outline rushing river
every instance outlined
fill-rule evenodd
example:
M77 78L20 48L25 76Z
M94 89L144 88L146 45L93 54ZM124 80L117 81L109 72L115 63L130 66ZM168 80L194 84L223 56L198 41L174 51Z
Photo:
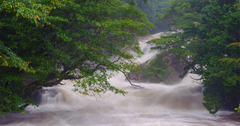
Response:
M7 114L3 117L0 117L0 125L15 126L90 126L88 125L95 126L233 126L240 125L239 123L223 118L227 115L232 113L231 112L225 111L220 111L214 115L209 114L202 105L203 99L200 86L198 82L194 82L190 77L195 75L189 75L177 84L169 86L164 84L136 83L139 85L143 87L143 88L132 87L129 83L125 81L125 77L121 74L116 74L116 76L109 80L111 84L128 92L125 96L115 94L111 92L108 92L99 96L83 96L77 93L71 91L73 83L69 81L64 81L65 85L46 88L45 92L35 93L35 97L40 99L42 103L37 109L32 106L28 106L26 109L27 113L21 114ZM146 44L146 41L158 37L165 33L159 33L149 37L143 37L139 39L143 52L145 53L138 61L142 63L152 58L157 53L150 50L150 45Z

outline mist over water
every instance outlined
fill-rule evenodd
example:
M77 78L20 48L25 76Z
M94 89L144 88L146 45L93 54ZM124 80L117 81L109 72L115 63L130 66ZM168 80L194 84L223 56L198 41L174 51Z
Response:
M0 125L15 126L91 126L235 126L240 124L223 118L225 114L226 116L232 112L221 111L214 115L209 114L207 110L202 106L203 98L201 91L201 87L198 83L193 81L190 77L199 78L195 75L189 75L180 82L173 85L166 85L162 83L157 84L145 83L133 83L141 86L142 88L133 87L126 81L124 75L116 73L115 77L109 80L111 84L128 92L129 93L124 96L110 92L97 96L84 96L72 91L73 87L73 83L69 81L63 81L64 85L48 88L44 91L38 91L34 92L32 97L38 100L41 104L37 109L30 105L26 109L27 113L23 114L6 114L5 117L0 117ZM140 45L144 53L144 55L137 60L141 63L145 62L154 57L157 52L150 50L151 45L145 43L147 41L165 34L166 33L159 33L149 37L139 37Z

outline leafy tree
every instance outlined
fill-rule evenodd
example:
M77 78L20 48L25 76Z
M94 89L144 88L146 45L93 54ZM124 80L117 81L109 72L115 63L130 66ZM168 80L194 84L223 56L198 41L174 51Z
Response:
M170 0L149 0L148 3L149 4L145 4L143 3L139 0L135 2L137 2L137 7L140 8L143 13L147 14L148 17L151 22L156 23L158 22L158 18L157 15L159 14L163 14L164 12L164 8L168 7L170 3Z
M169 29L167 27L167 23L165 22L159 22L158 17L158 16L156 15L165 13L164 10L164 9L168 7L170 3L170 0L149 0L148 3L149 4L145 4L139 0L137 0L136 3L137 3L137 7L140 9L141 9L142 12L146 14L150 22L154 23L156 25L157 29L154 29L150 30L150 32L151 34L162 31Z
M165 51L178 53L178 57L179 57L188 64L185 67L185 74L189 72L200 75L203 81L205 89L203 93L204 95L204 107L212 114L216 113L222 106L232 110L238 106L239 102L240 94L239 90L240 86L239 69L238 65L228 62L221 62L220 59L225 60L229 58L239 58L240 50L236 47L226 48L226 46L234 42L239 42L239 12L235 5L238 1L216 0L198 0L194 1L188 0L173 0L169 7L166 10L166 14L161 15L161 19L168 19L172 28L183 30L176 34L154 41L157 45L155 48Z
M202 11L206 14L202 19L203 26L201 26L199 38L204 38L204 41L200 44L198 54L197 56L201 58L200 60L204 63L206 63L201 65L206 65L206 69L203 74L203 76L205 79L204 83L207 88L204 92L205 97L203 98L206 102L204 105L210 112L215 113L221 107L219 103L227 104L231 109L236 108L238 104L240 91L239 93L240 84L239 79L239 74L240 69L234 64L229 64L222 62L218 61L222 58L230 57L235 58L239 57L240 51L236 48L227 48L225 47L236 40L239 41L239 36L237 35L240 31L239 26L239 18L237 14L237 9L233 5L237 2L235 1L214 0L216 1L210 1L210 5L206 6Z
M0 78L0 94L1 98L0 103L0 114L2 114L7 111L7 112L18 111L22 110L29 104L34 102L28 98L23 98L24 94L24 90L21 84L24 80L22 73L34 74L36 71L33 67L29 66L30 61L24 58L32 54L27 52L26 49L36 46L37 43L32 45L28 45L31 41L26 42L26 38L32 35L24 33L29 33L37 28L36 26L42 25L44 24L48 24L48 21L46 19L48 14L51 9L47 6L39 4L29 1L10 1L0 0L0 32L1 36L0 41L0 73L1 77ZM20 57L26 51L27 55ZM26 26L30 24L31 28ZM18 51L18 55L14 50ZM41 16L41 21L40 18L40 14ZM31 50L34 51L34 48Z
M27 1L23 0L11 1L2 1L0 5L0 25L1 29L0 48L0 88L1 92L0 105L0 110L1 114L8 112L23 110L28 104L35 104L28 97L33 90L47 86L52 86L58 84L63 80L75 80L74 90L82 94L87 95L94 93L100 93L109 90L117 93L124 94L127 93L114 87L106 80L113 75L106 73L115 71L124 73L134 68L136 64L132 60L134 56L142 54L137 39L137 35L142 35L148 33L147 29L150 29L155 26L149 22L145 14L135 7L132 0L86 0L82 1L78 0L74 1L68 0L41 0ZM111 58L116 60L108 60Z

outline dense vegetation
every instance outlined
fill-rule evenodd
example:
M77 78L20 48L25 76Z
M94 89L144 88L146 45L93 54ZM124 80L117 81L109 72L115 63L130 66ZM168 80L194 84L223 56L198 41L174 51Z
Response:
M140 79L144 80L144 82L159 83L161 82L169 85L179 83L180 80L181 82L181 78L178 77L185 71L183 70L185 63L178 60L180 59L175 57L175 53L160 53L156 55L156 56L149 64L141 68L141 74Z
M157 83L161 82L165 82L165 79L166 81L168 77L170 77L171 72L172 72L169 65L169 59L165 58L164 55L160 54L159 54L155 57L156 58L152 60L149 65L146 65L146 66L142 68L141 75L143 78L144 79L150 82L154 82Z
M108 71L115 71L124 73L134 68L136 64L132 60L134 56L142 54L137 39L137 35L141 35L148 34L147 29L151 29L155 26L147 20L147 16L134 6L136 4L134 0L34 0L30 1L26 0L0 0L0 79L0 113L22 111L28 104L35 104L32 100L28 98L30 93L34 90L38 88L59 84L63 79L75 81L74 90L82 94L88 95L92 93L101 93L110 90L116 93L126 94L125 92L110 85L107 79L113 75L106 72Z
M156 44L155 49L161 50L162 53L173 53L178 54L175 56L187 64L185 67L183 76L188 73L191 73L201 75L201 78L195 78L203 81L205 89L203 93L204 97L204 107L212 114L216 113L220 108L232 110L238 106L240 102L240 51L239 47L240 35L240 5L238 0L172 0L170 6L166 9L166 13L162 14L160 18L169 22L169 25L172 29L177 31L177 33L169 36L163 37L160 39L152 40L151 42Z
M154 23L157 28L155 28L151 30L150 31L151 34L158 33L156 32L164 31L168 29L167 24L167 22L161 22L159 21L158 16L159 14L163 14L164 13L164 9L168 7L170 3L171 0L148 0L148 4L144 4L144 3L140 1L142 0L136 0L137 6L143 13L147 14L147 16L150 22Z
M148 34L148 30L155 26L147 19L146 13L151 21L157 23L156 13L163 13L161 9L169 4L169 0L152 0L148 2L150 6L144 5L148 1L122 0L34 0L30 1L24 0L0 0L0 110L0 114L22 111L27 105L35 103L29 98L31 92L42 87L57 85L63 80L71 80L75 81L74 90L82 94L87 95L94 93L101 93L109 90L117 93L124 94L127 93L114 87L106 80L113 75L106 72L113 72L115 71L125 73L136 68L136 64L133 60L134 56L138 56L142 54L137 39L137 35L144 35ZM238 107L240 102L240 51L239 47L240 35L240 2L237 0L172 0L169 6L160 17L161 21L168 21L171 28L178 33L150 41L157 45L153 49L161 50L161 54L147 66L142 74L158 81L164 81L170 74L171 68L168 67L169 60L165 57L170 55L182 62L185 67L183 76L189 73L201 75L198 79L203 81L205 89L203 93L205 102L203 104L210 113L216 113L220 108L233 109ZM138 4L139 10L134 6Z

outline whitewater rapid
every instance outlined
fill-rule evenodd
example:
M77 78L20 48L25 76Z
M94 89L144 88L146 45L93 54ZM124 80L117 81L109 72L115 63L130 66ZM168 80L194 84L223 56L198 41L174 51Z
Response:
M201 85L197 82L191 79L190 76L198 78L196 75L188 75L179 83L172 85L168 85L161 83L157 84L145 83L133 83L141 86L142 88L133 87L127 82L122 74L118 73L108 81L113 85L128 92L125 96L108 92L104 94L93 96L84 96L72 91L73 87L73 83L70 81L63 81L64 85L60 85L43 89L48 90L40 94L36 91L35 96L40 97L42 103L39 107L35 108L33 106L29 106L25 109L28 113L7 114L3 117L0 117L0 125L13 126L233 126L240 125L239 123L225 119L224 116L232 113L231 112L225 111L221 111L214 115L209 114L207 110L202 106L203 98L201 91ZM147 41L165 34L166 33L159 33L151 36L139 38L140 45L144 53L142 57L138 59L138 62L142 63L154 57L157 52L149 50L152 45L146 44Z

